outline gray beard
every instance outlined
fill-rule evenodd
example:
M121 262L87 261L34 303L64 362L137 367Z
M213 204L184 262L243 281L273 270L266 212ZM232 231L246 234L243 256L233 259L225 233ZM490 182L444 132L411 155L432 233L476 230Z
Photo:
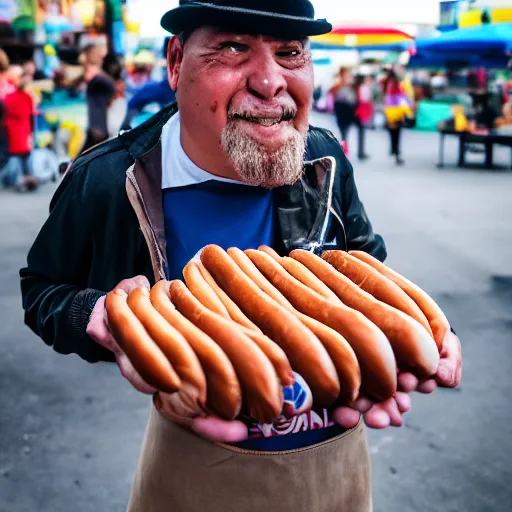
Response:
M256 141L240 129L236 121L229 121L222 133L221 140L222 148L229 158L241 180L248 185L261 186L269 189L292 184L299 180L303 172L303 161L306 148L306 137L295 130L293 134L283 146L276 151L269 153L265 146Z

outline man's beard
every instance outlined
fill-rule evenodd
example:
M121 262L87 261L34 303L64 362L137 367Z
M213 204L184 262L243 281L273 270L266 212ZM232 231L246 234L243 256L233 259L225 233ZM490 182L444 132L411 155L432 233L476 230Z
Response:
M230 119L222 132L221 141L222 148L229 158L237 174L244 183L251 185L264 187L269 189L285 185L290 185L299 180L303 172L303 162L306 146L306 136L294 129L286 142L277 150L269 152L264 145L256 141L245 132L238 121Z

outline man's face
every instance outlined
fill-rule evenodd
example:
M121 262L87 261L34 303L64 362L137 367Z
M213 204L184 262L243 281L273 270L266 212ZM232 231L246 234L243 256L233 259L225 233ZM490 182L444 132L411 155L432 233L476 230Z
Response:
M224 151L240 176L245 181L266 186L276 186L288 181L296 181L297 175L290 176L291 169L283 171L288 176L278 176L282 170L272 161L278 158L285 161L285 165L300 166L294 171L300 175L306 134L308 130L309 112L314 85L312 61L309 47L305 41L283 41L271 37L244 35L222 32L209 27L195 30L185 43L181 58L178 54L181 47L176 40L171 42L169 78L172 88L178 91L177 97L182 121L185 126L192 127L195 135L207 152L217 148ZM247 166L268 167L261 176L246 176L246 170L250 174L259 170L240 169Z

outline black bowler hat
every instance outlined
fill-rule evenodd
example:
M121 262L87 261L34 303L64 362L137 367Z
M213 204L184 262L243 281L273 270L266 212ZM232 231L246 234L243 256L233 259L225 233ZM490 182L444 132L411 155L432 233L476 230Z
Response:
M162 27L172 33L177 34L191 31L201 26L210 25L216 26L241 33L254 33L268 35L285 39L291 39L324 34L332 31L332 26L324 19L315 19L314 7L309 0L180 0L180 6L166 13L161 20Z

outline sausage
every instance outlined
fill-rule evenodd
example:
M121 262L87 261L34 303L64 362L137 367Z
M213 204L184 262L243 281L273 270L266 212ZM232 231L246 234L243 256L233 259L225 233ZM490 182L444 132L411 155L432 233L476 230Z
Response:
M359 397L362 379L360 366L355 353L351 346L344 337L333 329L310 317L296 311L297 316L305 326L309 328L319 339L329 354L336 368L340 384L340 393L336 404L350 404Z
M232 364L225 352L207 335L176 310L170 299L169 282L162 280L153 286L150 293L150 298L154 307L165 319L171 325L182 334L196 354L203 368L207 382L207 408L220 417L229 420L233 420L240 414L242 398L241 387Z
M422 289L369 254L361 251L351 251L348 253L373 267L383 275L398 285L408 296L412 298L422 311L427 319L433 334L434 339L440 352L441 352L444 340L448 332L450 332L450 325L444 313L434 300Z
M285 271L284 268L267 255L259 251L246 251L249 256L259 269L279 291L281 291L297 310L304 314L313 318L330 327L342 335L352 347L360 364L363 390L377 400L385 400L391 397L396 393L397 383L397 370L395 358L389 341L379 328L361 313L352 309L341 303L337 304L330 301L321 296L297 280Z
M251 330L256 331L261 333L261 331L254 323L249 320L231 298L223 291L203 265L201 261L197 261L196 264L201 274L205 280L222 302L229 314L230 318L239 324Z
M271 247L262 245L257 249L266 253L278 262L281 262L282 257L272 248Z
M388 338L391 344L399 366L403 370L411 370L420 377L427 377L435 374L439 363L439 353L433 339L427 331L415 320L401 311L378 300L355 284L347 277L339 272L327 262L313 254L302 250L296 250L291 253L291 257L303 263L308 269L314 273L315 278L330 286L345 305L362 313L381 329Z
M337 332L317 321L297 311L283 296L284 301L282 305L293 314L308 328L316 335L330 356L336 369L340 385L340 394L338 398L339 403L350 403L356 399L359 393L361 385L361 373L358 361L353 350L346 340ZM251 264L251 275L257 278L257 282L262 285L262 291L274 289L276 294L281 295L280 293L267 279L250 260L246 263L246 269ZM286 258L278 258L280 259L273 258L277 261L282 264ZM334 295L336 302L340 302L338 298L333 292L329 290L330 294ZM268 251L262 251L271 256ZM299 265L295 260L291 260Z
M338 297L324 282L320 281L310 269L297 260L289 257L280 259L282 266L296 279L325 298L339 304L340 300Z
M278 345L269 338L260 332L256 332L243 326L239 326L244 333L264 352L273 365L282 385L286 387L291 386L295 383L295 376L289 361L284 352Z
M369 265L358 259L343 251L327 251L322 254L322 258L329 263L337 270L348 277L357 285L372 295L377 299L404 312L416 320L432 335L432 332L425 316L416 303L396 284Z
M168 359L146 331L142 324L128 306L127 301L128 295L124 290L116 289L107 295L105 304L109 328L117 342L141 377L151 386L160 391L167 393L173 393L181 389L181 381Z
M183 274L187 287L194 296L206 307L212 311L228 319L231 318L226 308L222 302L205 280L195 262L192 261L187 264L183 270Z
M127 301L129 307L142 324L148 333L170 362L182 382L180 393L183 402L191 408L204 410L206 405L207 387L205 374L195 353L182 335L166 321L158 311L152 305L150 299L150 291L146 288L137 288L129 294Z
M299 321L291 312L280 305L265 293L241 270L230 256L218 246L211 245L202 250L201 257L202 262L218 283L237 304L247 316L261 328L264 333L281 346L292 365L293 369L303 377L311 388L314 399L319 407L328 407L334 403L340 393L340 384L334 365L327 352L316 336Z
M283 307L289 310L293 310L293 308L289 301L283 295L265 279L251 260L244 252L236 248L229 248L227 253L247 276L264 292Z
M261 423L271 422L281 414L284 403L283 390L274 368L270 361L259 347L238 328L236 324L207 309L197 300L181 281L172 281L170 287L171 300L180 312L218 343L230 359L234 367L241 385L244 404L247 408L249 415Z

